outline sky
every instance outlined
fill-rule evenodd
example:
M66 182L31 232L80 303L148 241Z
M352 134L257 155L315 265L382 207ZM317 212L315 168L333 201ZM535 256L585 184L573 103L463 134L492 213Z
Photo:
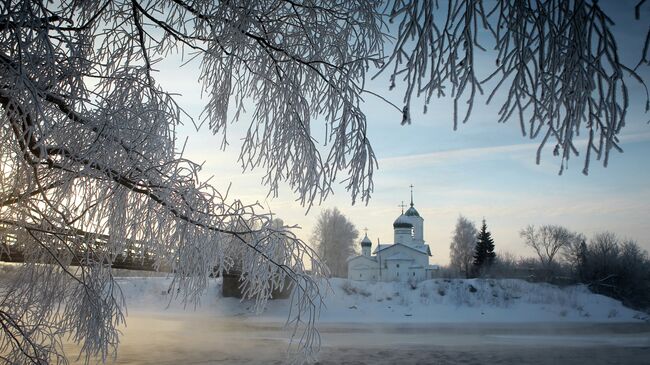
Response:
M401 212L400 204L410 200L409 185L413 185L415 207L424 219L424 236L432 251L431 263L444 265L449 263L449 245L456 220L461 213L479 225L484 218L494 239L497 254L508 252L516 256L532 256L534 252L523 244L518 232L527 225L558 224L591 237L595 233L608 230L636 241L650 252L650 162L650 114L644 113L643 89L630 81L632 99L626 126L621 135L623 153L612 153L608 168L593 160L588 177L582 174L583 156L572 158L566 171L559 177L560 160L546 147L539 165L535 164L535 154L539 141L523 137L516 120L497 124L497 104L485 106L483 101L478 102L470 120L453 131L451 99L434 100L426 114L414 111L411 125L400 126L402 114L380 99L368 94L362 107L368 119L368 135L380 165L374 177L375 188L370 203L351 205L351 197L340 184L325 202L309 211L294 200L298 197L284 185L276 198L268 197L268 188L261 184L262 170L243 173L237 161L239 142L247 125L247 115L229 129L228 139L230 144L225 151L220 150L221 137L212 135L206 127L197 130L190 122L178 128L179 146L187 139L184 156L204 164L201 176L223 191L230 189L230 196L246 202L258 201L287 224L298 224L297 235L308 242L316 219L322 210L337 207L357 226L362 239L364 227L373 242L390 243L393 239L392 223ZM180 67L181 60L170 57L157 66L160 71L157 78L168 91L178 93L179 104L197 121L206 100L201 97L197 62L192 62ZM632 10L612 9L618 24L622 54L638 57L647 25L645 21L635 21ZM402 88L388 92L388 81L383 77L369 84L369 88L395 103L400 104ZM650 66L638 70L644 79L650 81ZM314 136L321 144L324 140L315 132ZM416 102L414 110L422 110L422 105Z

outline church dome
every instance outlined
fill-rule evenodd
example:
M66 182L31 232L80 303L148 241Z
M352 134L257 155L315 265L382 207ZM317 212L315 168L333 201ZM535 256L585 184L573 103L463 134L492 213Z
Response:
M405 214L402 214L394 221L393 226L395 228L412 228L413 226L412 224L406 216Z
M420 216L417 210L411 204L411 206L404 214L405 216L412 217L420 217Z
M372 246L372 242L371 241L366 234L364 238L361 242L361 246L364 247L368 247Z

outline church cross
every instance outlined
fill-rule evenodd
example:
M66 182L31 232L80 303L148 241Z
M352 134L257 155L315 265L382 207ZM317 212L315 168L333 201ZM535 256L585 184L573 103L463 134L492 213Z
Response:
M406 206L403 201L402 201L400 205L397 206L402 208L402 214L404 213L404 209Z
M367 236L368 228L366 227L364 227L363 231L364 231L366 236Z
M410 187L411 199L410 206L412 207L414 206L413 199L413 187L414 187L411 183Z

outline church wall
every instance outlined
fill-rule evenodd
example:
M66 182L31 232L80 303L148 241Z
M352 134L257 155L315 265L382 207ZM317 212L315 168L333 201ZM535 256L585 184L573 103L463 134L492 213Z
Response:
M421 217L413 216L409 216L405 218L407 218L409 222L413 225L412 236L412 242L415 244L424 244L423 233L423 220Z
M417 281L427 280L425 268L419 267L413 267L411 261L407 260L387 260L382 273L382 281L399 281L404 282L414 278Z
M412 243L412 233L411 228L396 228L394 231L394 242L397 243L401 243L407 245L413 244Z
M378 281L378 270L375 268L371 268L365 267L367 268L349 268L348 273L348 279L358 281Z
M425 268L428 266L428 257L426 254L420 253L409 248L401 246L395 246L383 250L379 256L379 261L381 268L380 280L385 281L406 281L410 278L414 277L417 281L426 280L426 275ZM411 260L384 260L384 259L396 254L408 256ZM413 266L419 266L422 268L413 268Z
M423 233L423 219L419 217L415 217L413 224L414 228L414 239L413 239L416 244L424 244Z
M354 259L353 259L348 262L348 279L352 280L363 281L374 281L379 280L379 275L378 264L375 260L367 259L362 256L360 256Z
M429 262L429 258L427 254L421 254L417 255L414 255L416 264L425 268L428 266Z
M403 282L408 280L410 272L409 268L410 264L410 260L386 260L387 267L386 274L387 281L401 281Z

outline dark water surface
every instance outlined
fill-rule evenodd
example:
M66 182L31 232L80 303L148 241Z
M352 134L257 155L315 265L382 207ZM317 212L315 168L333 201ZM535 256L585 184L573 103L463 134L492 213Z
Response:
M650 324L486 324L397 325L321 324L322 347L318 356L319 364L590 364L650 364ZM153 365L160 364L285 364L289 333L281 328L282 324L257 322L249 320L223 320L204 315L186 315L130 313L115 364ZM68 353L72 358L77 353L71 344Z

